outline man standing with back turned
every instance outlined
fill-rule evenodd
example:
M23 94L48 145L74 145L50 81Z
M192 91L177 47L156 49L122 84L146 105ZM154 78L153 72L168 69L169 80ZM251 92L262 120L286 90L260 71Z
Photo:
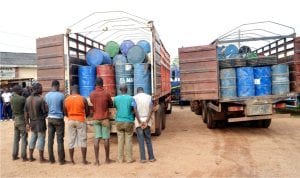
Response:
M15 85L13 88L14 94L11 99L12 110L14 118L14 135L13 152L12 157L13 155L13 160L14 160L18 159L19 145L20 137L21 139L21 156L23 161L27 161L27 153L26 155L27 147L27 137L26 124L24 114L24 109L25 101L26 101L25 97L21 96L22 92L22 89L20 85Z
M87 125L85 121L85 116L86 118L89 114L89 110L87 101L84 97L79 95L79 89L78 85L73 85L71 88L71 95L66 98L64 102L64 112L65 114L68 118L67 124L68 136L69 150L70 158L72 163L75 164L73 157L74 157L74 147L77 146L81 147L82 159L82 163L85 164L85 165L91 163L86 160L87 148Z
M48 147L49 159L50 163L54 163L55 161L53 150L53 148L55 133L56 131L57 140L58 154L59 162L61 165L65 163L64 139L64 131L65 127L64 120L63 107L64 95L60 92L59 91L59 85L60 87L59 81L53 79L52 84L52 91L48 92L45 96L46 108L48 112Z
M104 141L104 145L106 158L106 163L110 163L111 161L109 157L109 151L110 125L110 121L108 117L109 115L109 107L112 107L113 103L112 102L111 97L103 88L103 79L100 77L96 79L96 87L94 91L90 94L90 98L92 105L93 103L94 116L93 114L95 133L94 147L95 157L95 165L99 165L100 164L99 159L99 140L101 137Z
M140 154L140 159L141 164L146 162L145 149L144 142L146 142L148 153L150 163L155 161L152 145L151 138L151 128L150 130L151 124L151 117L153 109L152 100L151 96L145 93L142 87L138 87L137 89L137 93L134 97L135 103L136 117L135 124L138 142L139 142Z
M26 124L29 120L31 132L31 137L29 145L30 161L34 161L33 154L34 149L37 141L38 141L37 146L38 151L39 149L40 163L43 163L47 161L44 157L45 136L46 128L46 123L45 119L46 115L45 103L42 97L41 98L42 90L42 85L39 83L35 83L33 86L33 91L30 96L26 99L25 108L24 106ZM26 125L27 129L29 129L29 125Z
M115 105L117 111L116 114L116 124L118 140L118 162L121 163L123 162L124 154L124 147L125 145L126 159L127 163L131 163L135 161L133 160L132 155L132 139L134 127L134 118L133 111L134 101L133 97L127 94L127 87L124 83L120 86L120 90L122 94L115 97L114 100L114 107Z

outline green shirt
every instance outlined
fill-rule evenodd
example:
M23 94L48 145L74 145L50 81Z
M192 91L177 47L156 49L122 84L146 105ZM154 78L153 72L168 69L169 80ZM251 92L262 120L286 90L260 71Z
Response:
M114 100L114 106L115 106L117 111L116 116L116 121L119 122L134 122L134 118L133 111L134 100L132 96L126 94L124 95L120 95L115 97Z
M12 112L14 116L15 120L15 123L18 124L23 124L25 123L24 114L24 108L26 100L25 97L21 96L17 94L14 94L11 99Z

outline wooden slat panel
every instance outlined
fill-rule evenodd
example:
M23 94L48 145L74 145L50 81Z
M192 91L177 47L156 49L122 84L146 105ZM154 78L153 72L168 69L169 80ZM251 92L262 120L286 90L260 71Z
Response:
M64 50L63 46L49 46L51 47L39 48L37 50L37 58L40 59L45 59L59 57L63 57L64 55Z
M292 75L293 78L291 84L291 90L295 92L300 92L300 53L297 51L300 51L300 37L296 37L294 40L294 51L295 49L294 58L293 67L289 67L292 68L294 72L295 71Z
M55 35L57 36L52 36L43 38L39 38L36 40L37 48L37 76L38 82L40 82L43 86L43 93L50 91L51 87L51 84L52 80L59 80L60 84L60 89L61 91L65 91L65 71L64 48L64 35Z
M219 94L218 90L219 86L218 77L218 65L216 55L216 46L212 45L205 46L199 46L183 48L179 48L179 53L181 80L181 95L182 99L187 100L199 100L203 99L210 100L218 99L218 94Z
M47 48L53 46L62 46L64 42L62 39L64 39L64 35L62 34L58 35L52 36L42 38L38 38L36 41L37 49L43 48Z

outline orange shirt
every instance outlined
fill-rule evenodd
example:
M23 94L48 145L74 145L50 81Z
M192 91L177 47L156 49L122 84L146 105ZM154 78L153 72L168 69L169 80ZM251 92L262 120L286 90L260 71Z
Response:
M83 122L85 121L85 107L84 98L78 94L74 94L69 96L68 96L65 101L65 107L67 111L68 119L71 120L75 120Z

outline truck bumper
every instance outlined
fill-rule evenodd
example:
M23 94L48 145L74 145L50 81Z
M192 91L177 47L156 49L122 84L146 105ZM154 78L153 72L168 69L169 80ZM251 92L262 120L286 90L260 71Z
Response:
M235 118L228 118L228 122L237 122L248 121L255 120L270 119L275 119L290 118L290 114L273 114L271 115L252 116L248 116Z

